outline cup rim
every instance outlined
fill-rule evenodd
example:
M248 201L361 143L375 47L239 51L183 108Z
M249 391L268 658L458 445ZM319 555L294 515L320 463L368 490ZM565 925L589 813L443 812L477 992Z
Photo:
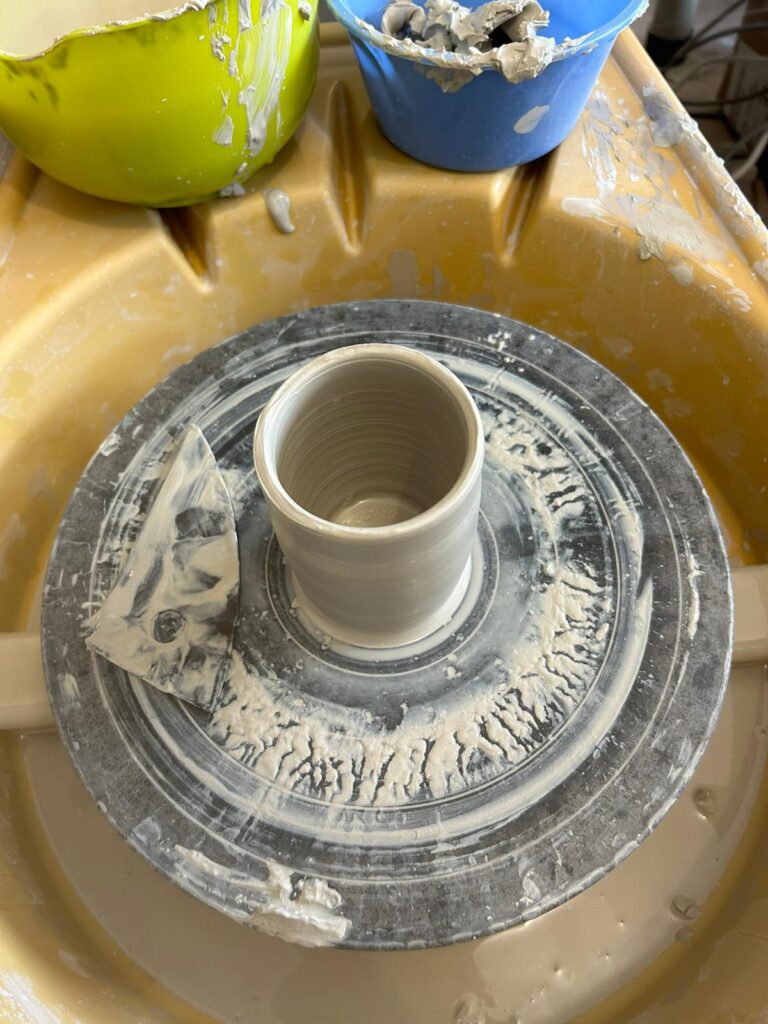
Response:
M354 540L358 542L377 541L390 537L401 538L427 531L444 514L448 507L459 502L473 489L484 460L484 433L479 411L467 388L459 378L435 359L414 349L394 343L366 343L334 349L309 361L286 380L272 396L261 411L254 433L253 448L254 467L265 497L296 524L328 537ZM358 527L334 523L307 510L290 496L279 479L273 451L268 450L265 439L269 418L304 387L318 372L334 364L345 365L351 360L383 359L418 368L447 387L465 413L470 432L467 444L467 454L458 477L448 492L432 506L411 518L395 524L372 527Z

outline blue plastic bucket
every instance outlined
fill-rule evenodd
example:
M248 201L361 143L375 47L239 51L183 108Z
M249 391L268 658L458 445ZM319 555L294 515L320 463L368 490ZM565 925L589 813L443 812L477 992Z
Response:
M455 92L446 93L424 73L430 68L429 56L411 59L392 55L381 48L388 41L379 30L386 0L327 0L333 13L349 32L375 116L384 134L398 149L425 163L457 171L491 171L532 161L557 147L574 127L619 32L629 25L647 7L647 0L551 0L542 4L550 13L550 25L538 34L552 36L558 44L573 38L573 45L567 45L563 56L545 68L537 77L511 85L497 70L487 69ZM465 1L465 6L478 7L480 2ZM461 55L455 54L456 62L460 68Z

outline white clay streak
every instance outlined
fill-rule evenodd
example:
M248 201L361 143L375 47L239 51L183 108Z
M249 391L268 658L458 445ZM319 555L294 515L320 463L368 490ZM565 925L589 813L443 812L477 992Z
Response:
M307 946L332 946L342 942L350 929L350 921L340 913L342 899L339 893L322 879L297 876L288 868L273 862L268 862L266 879L261 880L216 863L198 851L176 845L176 872L197 887L215 891L220 886L222 890L235 893L233 907L221 907L225 912L264 933Z
M232 118L226 114L222 122L213 134L213 141L218 144L224 146L231 146L234 134L234 124Z

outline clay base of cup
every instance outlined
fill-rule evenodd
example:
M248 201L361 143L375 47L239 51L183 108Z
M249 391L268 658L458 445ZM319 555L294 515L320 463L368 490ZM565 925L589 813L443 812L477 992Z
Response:
M297 581L292 571L286 566L288 588L293 597L293 606L303 621L306 628L319 637L337 641L367 650L376 649L386 650L405 646L423 639L447 624L460 606L467 592L472 574L473 562L470 556L456 586L446 601L427 620L421 620L411 629L403 629L393 632L378 633L373 630L359 631L341 627L328 618L309 600Z

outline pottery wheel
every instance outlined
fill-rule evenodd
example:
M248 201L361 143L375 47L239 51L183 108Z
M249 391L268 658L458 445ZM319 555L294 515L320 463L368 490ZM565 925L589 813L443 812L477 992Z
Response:
M631 852L665 814L691 774L714 725L728 670L732 617L727 563L712 509L692 468L666 428L624 384L577 350L528 326L483 312L431 303L388 301L325 307L260 325L198 356L161 383L125 417L88 466L64 516L49 565L43 613L44 656L50 695L64 740L87 788L125 839L165 875L219 911L288 938L362 948L406 948L448 943L492 933L541 914L594 882ZM487 435L482 510L469 590L453 621L425 641L384 653L341 645L308 629L292 604L290 582L253 472L252 435L260 410L277 387L304 362L337 346L386 340L417 348L439 359L467 384L480 410ZM235 507L240 559L240 608L230 673L218 707L208 714L146 685L87 650L88 620L113 585L180 435L192 421L202 429L217 459Z

